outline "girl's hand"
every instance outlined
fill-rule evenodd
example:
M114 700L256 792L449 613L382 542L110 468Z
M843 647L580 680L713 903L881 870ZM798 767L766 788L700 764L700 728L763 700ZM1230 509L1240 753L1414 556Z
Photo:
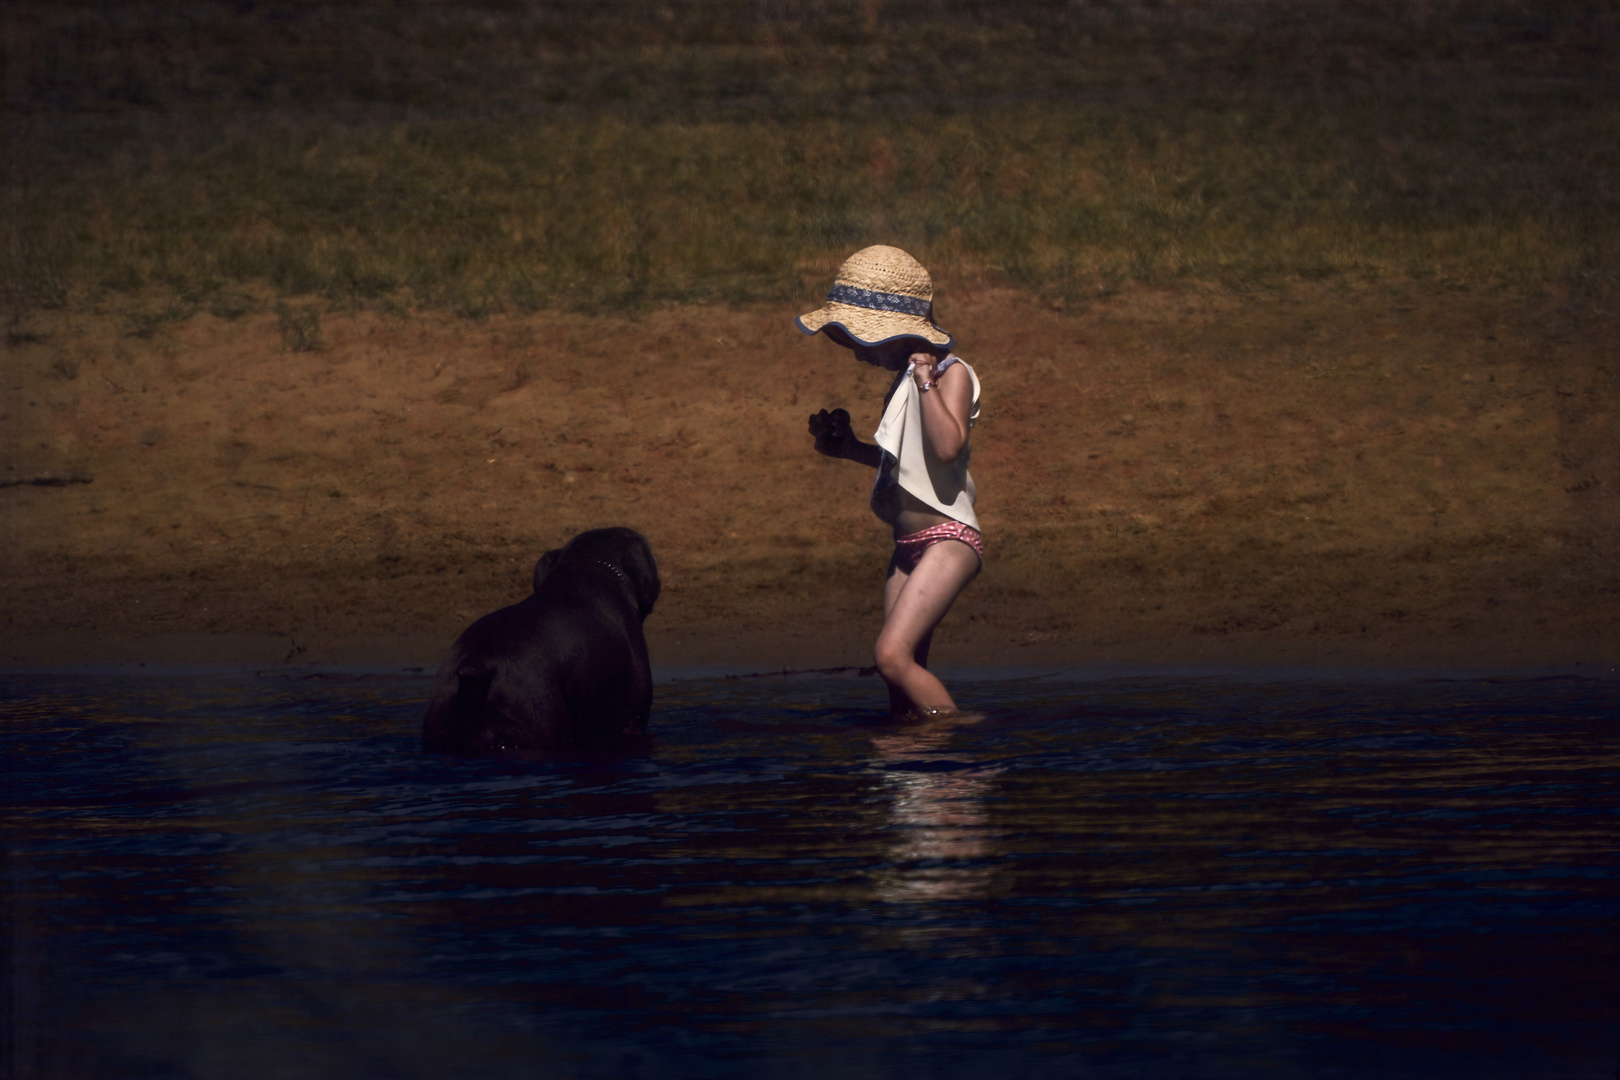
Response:
M920 352L910 355L909 360L913 366L911 377L919 388L936 383L937 379L936 367L937 358L929 353Z
M809 433L815 438L815 449L824 455L836 458L848 458L856 441L850 429L850 414L841 407L830 412L824 409L809 417Z

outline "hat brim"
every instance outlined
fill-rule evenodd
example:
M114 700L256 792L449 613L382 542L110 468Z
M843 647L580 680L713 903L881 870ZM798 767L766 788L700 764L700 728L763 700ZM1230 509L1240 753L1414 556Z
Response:
M837 326L859 344L874 346L905 337L918 337L938 347L949 348L954 343L951 335L924 317L900 312L882 311L836 302L830 302L818 309L800 316L794 321L804 334L812 335L830 326Z

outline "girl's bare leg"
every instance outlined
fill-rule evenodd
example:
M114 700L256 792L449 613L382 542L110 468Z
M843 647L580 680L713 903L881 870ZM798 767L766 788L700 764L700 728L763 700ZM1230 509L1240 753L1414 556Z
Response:
M886 622L909 578L909 573L894 566L885 584L884 605L884 614ZM898 684L885 679L893 716L903 716L911 712L913 707L911 700ZM932 637L932 628L922 637L912 655L917 665L926 668L929 649Z
M956 704L940 681L925 668L932 632L954 601L981 568L978 555L969 545L953 539L928 546L912 573L894 570L885 586L885 622L875 649L876 664L890 691L891 708L899 715L916 708L955 710Z

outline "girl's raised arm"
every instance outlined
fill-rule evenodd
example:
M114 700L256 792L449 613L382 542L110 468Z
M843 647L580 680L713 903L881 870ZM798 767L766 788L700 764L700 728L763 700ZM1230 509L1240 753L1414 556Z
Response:
M968 442L972 392L970 377L962 364L953 364L940 375L936 375L935 360L931 355L919 353L911 359L916 364L911 375L920 388L930 383L933 387L920 393L922 429L926 440L938 459L947 464L954 461Z

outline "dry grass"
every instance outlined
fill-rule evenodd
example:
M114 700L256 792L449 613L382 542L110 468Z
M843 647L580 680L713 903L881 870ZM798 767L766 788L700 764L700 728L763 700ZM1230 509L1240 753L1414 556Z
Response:
M1395 281L1426 288L1612 288L1620 211L1620 112L1614 92L1616 17L1584 6L1499 2L1476 4L1173 4L1055 5L738 3L596 4L468 9L352 4L338 20L317 7L252 18L212 4L36 7L8 16L15 69L8 105L10 243L4 283L14 311L55 304L128 308L145 323L254 310L272 296L317 296L338 307L441 307L463 313L800 297L850 249L878 239L908 246L947 279L982 276L1074 303L1110 296L1129 284L1215 283L1240 288L1289 280Z

